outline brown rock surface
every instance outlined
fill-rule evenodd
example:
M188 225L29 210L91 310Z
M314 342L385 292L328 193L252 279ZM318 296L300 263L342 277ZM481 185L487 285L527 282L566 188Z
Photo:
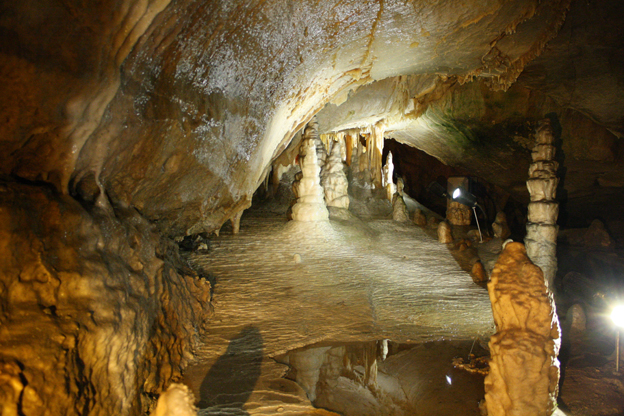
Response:
M190 357L198 332L206 322L209 309L210 283L200 278L177 257L177 248L159 237L154 228L133 210L95 208L91 215L71 197L61 196L48 189L29 185L0 185L0 291L2 298L0 305L0 360L6 363L1 370L0 379L8 380L16 393L11 396L4 387L0 388L3 409L18 408L26 415L53 414L73 415L84 414L139 414L151 403L147 396L160 393L181 371Z

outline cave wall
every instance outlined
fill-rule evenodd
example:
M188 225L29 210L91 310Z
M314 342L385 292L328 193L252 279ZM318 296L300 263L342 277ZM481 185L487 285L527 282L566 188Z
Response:
M0 185L0 385L0 414L41 415L141 415L171 381L178 379L210 314L210 284L187 267L177 254L177 246L161 238L155 228L133 210L123 207L87 210L69 196L61 195L49 187L13 183Z

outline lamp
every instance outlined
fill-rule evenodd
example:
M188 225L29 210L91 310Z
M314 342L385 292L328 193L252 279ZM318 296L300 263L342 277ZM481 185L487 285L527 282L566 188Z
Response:
M462 187L458 187L453 191L452 198L455 201L467 206L474 209L477 205L477 200L476 196L471 193L467 191Z
M619 372L619 352L620 328L624 328L624 305L619 305L612 309L611 318L616 327L616 372Z
M483 242L482 235L478 219L476 212L476 208L478 205L476 196L466 190L460 186L454 190L452 196L452 200L469 207L472 208L475 218L480 236L480 242Z

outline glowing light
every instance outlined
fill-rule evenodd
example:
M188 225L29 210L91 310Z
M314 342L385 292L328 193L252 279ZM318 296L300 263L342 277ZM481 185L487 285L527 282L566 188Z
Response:
M448 385L452 385L452 381L451 377L447 375L446 378L446 380Z
M611 318L616 326L623 328L624 328L624 305L619 305L614 308L611 315Z
M461 197L461 190L462 189L459 188L455 189L452 195L453 200L454 199L457 199L460 195Z

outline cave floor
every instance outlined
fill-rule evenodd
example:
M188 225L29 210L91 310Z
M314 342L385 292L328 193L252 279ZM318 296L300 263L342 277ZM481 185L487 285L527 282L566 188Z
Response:
M191 254L191 262L209 275L214 287L213 298L214 313L195 360L186 371L185 382L194 392L206 414L334 414L312 408L301 387L283 378L288 369L286 365L277 363L273 358L289 351L321 342L331 343L362 342L386 339L399 343L417 343L439 340L487 340L494 330L487 290L472 283L470 275L461 269L447 248L410 223L404 224L385 219L337 221L317 223L287 222L282 216L250 211L243 217L239 235L224 229L220 237L212 238L208 252Z

